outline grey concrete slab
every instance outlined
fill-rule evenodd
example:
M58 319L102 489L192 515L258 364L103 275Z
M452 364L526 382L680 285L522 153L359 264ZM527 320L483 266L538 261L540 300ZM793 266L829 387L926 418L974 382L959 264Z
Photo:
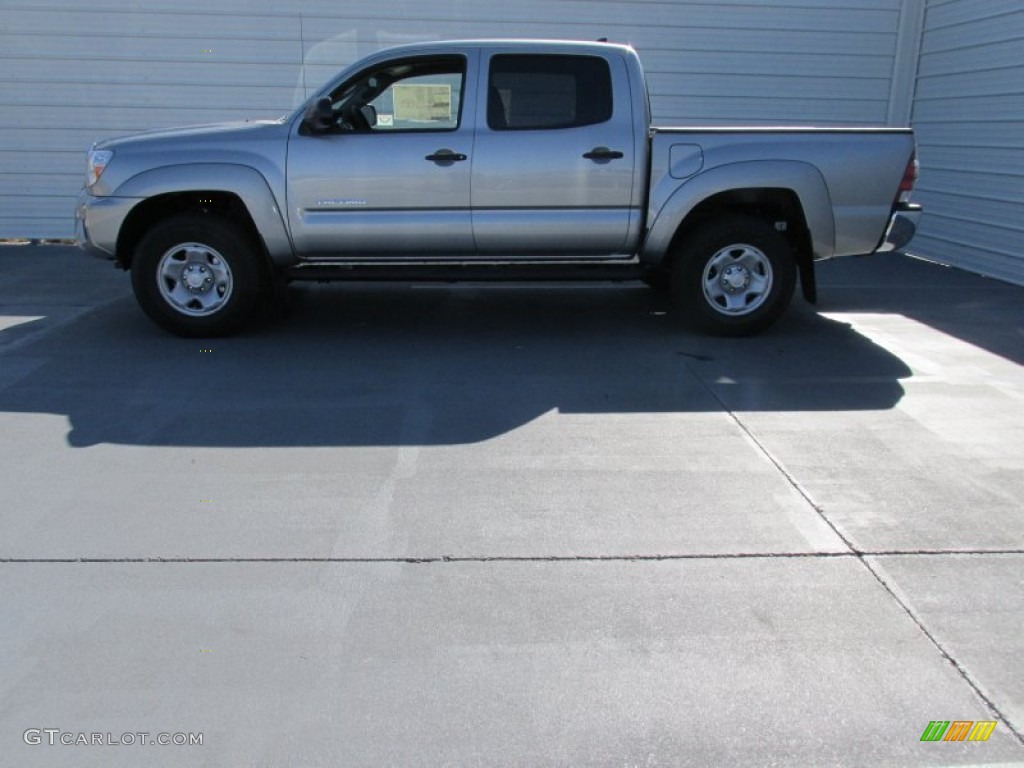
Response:
M0 658L0 731L4 758L17 766L254 765L828 765L977 765L1024 761L1024 748L1001 727L983 744L921 743L928 721L952 713L967 719L989 719L988 711L879 583L853 558L775 559L664 562L365 564L2 564L3 654ZM29 728L55 728L64 733L202 733L203 746L26 746L22 735Z
M870 558L873 566L986 696L1019 731L1024 731L1024 553L1001 555L890 556Z
M1019 550L1024 542L1024 325L1024 289L922 262L876 258L832 265L834 283L823 285L823 310L830 319L847 323L858 339L888 351L909 370L898 378L903 393L888 409L818 409L817 398L836 399L826 391L870 388L876 386L841 349L827 351L819 366L815 348L803 362L772 368L764 364L765 348L740 368L731 360L697 361L691 366L775 458L792 473L829 518L857 548L867 551L912 550ZM804 412L776 408L798 389L807 393L808 405Z

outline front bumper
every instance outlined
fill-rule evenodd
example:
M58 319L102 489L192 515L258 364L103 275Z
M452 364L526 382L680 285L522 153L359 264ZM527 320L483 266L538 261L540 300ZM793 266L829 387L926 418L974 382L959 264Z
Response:
M910 242L916 232L923 210L919 204L901 203L893 213L883 238L876 252L890 252L900 250Z
M117 238L121 226L131 209L140 201L136 198L114 197L98 197L90 194L87 189L83 189L80 193L75 205L75 232L79 247L84 251L100 258L111 260L116 258Z

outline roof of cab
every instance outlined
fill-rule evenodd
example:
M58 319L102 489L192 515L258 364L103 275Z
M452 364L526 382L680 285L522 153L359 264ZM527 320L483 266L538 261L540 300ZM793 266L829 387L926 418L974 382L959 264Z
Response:
M382 49L377 53L392 53L415 52L421 50L434 50L446 48L458 49L464 48L493 49L542 52L547 49L570 49L600 51L616 51L634 53L632 45L598 41L510 38L512 39L491 38L489 39L469 39L447 40L404 44Z

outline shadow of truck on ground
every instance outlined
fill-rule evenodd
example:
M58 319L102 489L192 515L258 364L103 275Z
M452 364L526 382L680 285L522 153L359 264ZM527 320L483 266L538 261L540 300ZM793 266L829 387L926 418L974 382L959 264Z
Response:
M69 444L79 447L103 443L155 446L367 446L468 444L500 436L548 412L614 414L743 411L824 411L892 408L904 394L899 380L911 374L905 363L844 324L819 316L798 300L787 316L769 332L750 339L713 339L680 330L667 315L665 302L641 285L293 285L294 309L286 322L259 327L242 336L219 340L182 340L155 329L126 297L5 354L5 361L33 361L26 373L0 392L0 411L63 414L70 418Z

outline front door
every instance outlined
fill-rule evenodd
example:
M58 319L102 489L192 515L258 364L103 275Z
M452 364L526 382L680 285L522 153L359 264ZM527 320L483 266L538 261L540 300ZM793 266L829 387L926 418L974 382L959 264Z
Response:
M298 125L293 129L288 150L288 214L296 249L303 258L370 258L408 255L441 257L473 254L474 248L470 208L470 173L473 133L463 116L467 63L465 57L448 55L405 58L377 64L342 83L330 94L331 117L319 131L311 132Z

